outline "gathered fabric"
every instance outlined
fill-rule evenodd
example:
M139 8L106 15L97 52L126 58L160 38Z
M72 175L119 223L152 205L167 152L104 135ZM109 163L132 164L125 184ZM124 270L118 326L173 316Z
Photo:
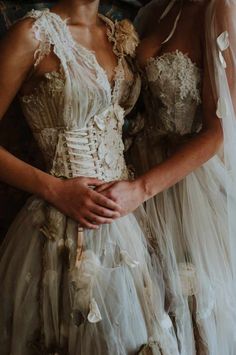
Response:
M139 132L129 154L138 174L142 174L170 157L178 146L196 136L202 129L204 111L202 99L203 82L208 71L215 104L215 119L221 122L224 138L223 146L214 157L172 187L146 202L146 210L156 235L157 254L161 256L162 264L165 275L166 309L174 322L179 344L179 352L184 355L206 354L211 355L234 355L236 351L236 271L235 267L236 253L235 203L236 199L235 187L236 183L235 157L236 137L235 90L235 38L236 31L235 18L236 3L232 0L211 0L205 4L204 54L205 58L204 69L192 61L189 55L178 50L164 53L148 60L146 66L142 72L145 109L144 115L139 115L133 129ZM175 34L185 1L175 1L155 0L140 10L136 20L136 25L141 38L152 21L154 27L157 21L155 15L162 5L164 10L159 22L168 15L173 5L179 6L179 11L173 29L167 38L168 42Z
M158 258L152 252L152 236L146 214L142 208L108 225L103 225L96 231L81 228L78 224L44 201L33 196L19 213L9 230L0 251L0 281L1 285L0 302L0 355L62 354L67 355L119 355L152 353L166 355L178 354L178 347L171 320L164 308L162 273ZM34 19L33 30L40 44L35 54L35 68L39 65L45 56L54 53L60 60L60 69L43 75L32 93L20 97L24 113L45 159L47 172L55 176L69 179L81 176L94 177L107 181L130 178L123 156L122 128L125 114L130 111L137 99L140 89L140 76L133 71L132 60L138 41L132 25L127 22L114 23L104 16L100 16L107 26L107 34L117 58L117 65L113 86L109 81L106 73L97 62L95 54L74 41L66 22L57 15L47 10L33 11L26 16Z

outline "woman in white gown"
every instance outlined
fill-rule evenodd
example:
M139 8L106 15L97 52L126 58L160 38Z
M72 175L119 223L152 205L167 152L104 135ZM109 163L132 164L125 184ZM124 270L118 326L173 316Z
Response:
M145 354L152 350L155 354L178 354L177 344L170 319L164 310L161 273L159 283L155 281L158 270L157 260L149 256L147 240L148 227L145 213L139 208L138 219L133 213L117 220L120 215L119 205L90 188L111 180L128 179L128 171L123 158L122 127L125 113L131 109L139 94L140 78L132 69L132 59L137 42L137 37L131 25L126 21L114 23L107 18L97 14L98 2L60 1L53 10L33 11L13 27L1 44L0 59L1 117L16 93L20 91L20 99L23 110L37 142L43 153L48 169L46 174L8 154L4 149L0 149L0 177L4 181L34 194L12 224L1 248L0 273L0 355L10 355L61 354L66 355Z
M133 182L120 182L108 188L104 194L115 199L123 209L123 215L147 199L146 210L153 225L157 238L157 250L165 270L166 308L174 322L179 343L180 353L186 355L236 355L236 349L236 230L235 226L236 218L236 117L235 113L236 103L235 71L236 67L236 5L234 0L211 0L207 1L173 0L154 0L140 11L135 21L142 41L138 50L138 61L141 68L143 84L144 111L134 123L132 134L137 134L129 155L140 177Z

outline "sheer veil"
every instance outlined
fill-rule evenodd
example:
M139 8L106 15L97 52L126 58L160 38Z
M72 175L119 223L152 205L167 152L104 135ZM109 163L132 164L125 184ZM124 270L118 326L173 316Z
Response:
M218 223L222 223L226 226L224 235L218 235L214 232L215 240L211 237L207 240L194 238L191 230L193 226L189 226L189 236L185 236L192 260L197 270L197 276L199 283L199 290L196 296L197 320L199 327L202 331L201 335L209 350L209 354L236 355L236 0L194 0L206 2L205 19L205 42L206 62L204 70L208 70L215 99L216 113L216 119L220 119L224 137L223 145L218 157L222 164L220 179L215 178L215 186L209 186L209 190L215 189L216 200L220 195L222 199L222 212L217 215ZM170 9L178 0L153 0L140 10L135 20L135 24L141 37L145 37L145 30L151 21L158 21L155 9L162 7L165 9L162 16L167 16ZM172 278L171 284L178 294L178 280L181 276L175 274L176 270L170 264L167 268L169 274L168 278ZM187 346L183 347L181 354L188 354ZM173 26L173 32L178 24L178 15ZM208 306L212 303L212 309ZM219 200L217 206L219 211ZM169 251L170 255L174 251ZM183 0L182 2L192 0Z

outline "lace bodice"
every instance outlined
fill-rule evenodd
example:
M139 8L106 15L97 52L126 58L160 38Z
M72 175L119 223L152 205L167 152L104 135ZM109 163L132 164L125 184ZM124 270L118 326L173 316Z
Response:
M183 135L195 133L201 128L200 109L201 97L200 93L201 77L201 71L191 60L188 56L179 51L166 53L159 57L149 59L144 72L146 109L148 114L146 125L150 131L156 134L179 135Z
M46 163L51 174L67 177L84 176L96 177L107 181L128 177L123 155L122 129L125 113L132 108L139 94L140 84L139 76L132 71L130 61L138 41L132 26L123 22L114 23L106 17L101 16L102 20L106 23L108 39L113 43L114 52L117 56L118 63L115 71L114 86L110 85L106 72L98 63L94 53L74 41L67 25L59 16L47 9L43 11L33 11L26 16L36 19L33 26L35 35L39 42L39 47L35 55L35 67L39 64L43 58L53 50L60 60L60 70L44 74L44 75L31 94L19 97L26 118L41 149L44 154Z

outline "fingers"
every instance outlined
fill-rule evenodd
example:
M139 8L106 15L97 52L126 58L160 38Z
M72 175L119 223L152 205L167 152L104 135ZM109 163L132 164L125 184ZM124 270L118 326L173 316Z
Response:
M71 183L82 185L91 186L97 187L104 184L104 181L100 180L96 178L84 177L77 177L70 179L64 181Z
M99 228L99 226L94 224L90 222L84 218L79 218L78 223L79 221L80 226L87 229L98 230Z
M86 219L87 219L91 222L96 225L109 224L113 222L113 219L111 218L107 218L99 216L93 213L88 213L86 217Z
M85 207L80 211L80 215L76 218L79 223L80 223L82 227L92 229L98 229L100 225L107 224L111 224L113 221L121 216L119 212L114 210L108 209L94 203L91 203Z
M86 182L87 185L90 186L96 186L94 187L100 186L104 184L104 181L98 180L100 179L92 178L84 178Z
M120 212L121 210L121 209L119 205L115 202L101 194L94 191L93 192L93 201L97 204L108 209L115 210L113 211Z
M101 185L96 188L96 191L100 193L109 188L116 183L115 181L113 182L105 183Z
M90 212L91 213L86 213L86 216L78 218L78 221L82 227L90 229L97 230L98 229L100 225L106 224L110 224L114 221L113 220L112 218L108 218L102 217Z
M91 213L92 212L97 215L103 217L114 219L116 219L120 217L120 213L116 211L104 208L102 206L94 205L95 206L91 209Z

